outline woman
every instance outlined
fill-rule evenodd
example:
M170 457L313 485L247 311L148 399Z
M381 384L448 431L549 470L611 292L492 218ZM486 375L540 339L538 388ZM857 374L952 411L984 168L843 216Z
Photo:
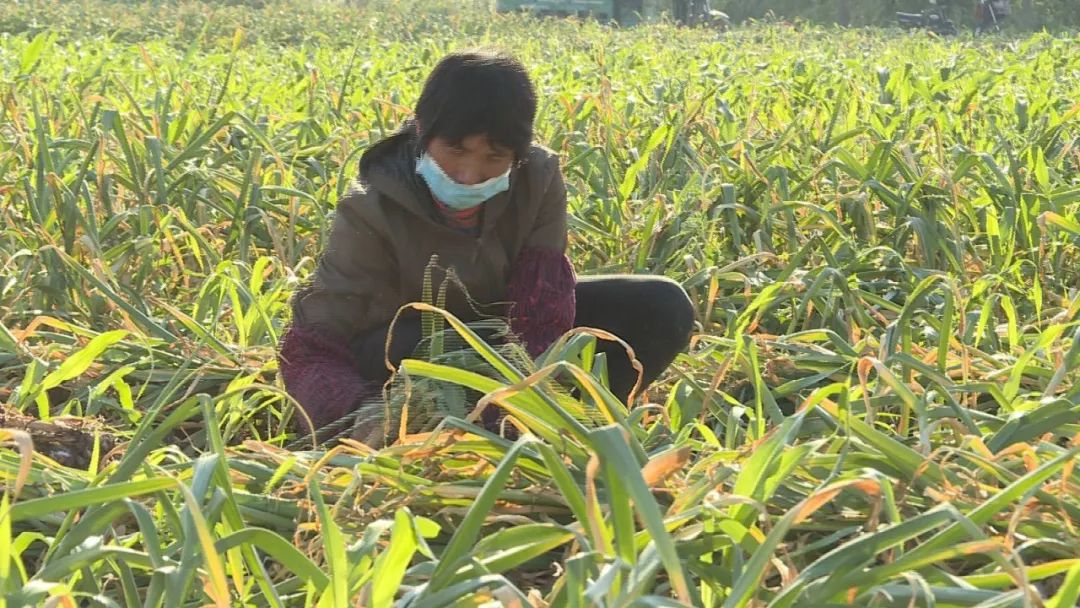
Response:
M425 269L434 253L441 267L453 269L469 297L450 290L445 307L466 322L491 313L510 318L510 327L534 357L574 325L604 329L621 337L633 348L644 369L643 385L654 381L688 343L694 320L693 305L680 285L663 277L615 276L577 279L567 256L567 198L556 154L532 143L536 98L529 76L519 61L501 54L469 52L447 55L429 75L412 118L395 134L373 145L361 156L358 184L338 203L328 243L310 284L294 295L292 323L282 340L278 357L285 386L319 428L344 417L377 391L389 376L384 360L389 323L401 305L421 300ZM638 379L621 345L605 341L598 350L609 353L609 379L615 394L625 399ZM394 366L412 353L421 337L420 320L413 314L395 323L389 357Z

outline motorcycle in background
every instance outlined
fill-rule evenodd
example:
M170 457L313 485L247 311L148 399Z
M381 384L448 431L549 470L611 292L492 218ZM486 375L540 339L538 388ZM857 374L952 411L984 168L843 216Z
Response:
M929 6L920 13L902 12L897 12L896 16L900 25L909 29L926 29L941 35L954 35L958 33L955 22L946 16L946 6L947 0L929 0Z

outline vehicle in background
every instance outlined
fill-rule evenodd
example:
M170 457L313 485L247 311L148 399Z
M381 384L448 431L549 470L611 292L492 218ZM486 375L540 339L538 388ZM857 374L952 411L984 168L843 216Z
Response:
M720 11L712 10L708 0L496 0L496 11L503 12L527 11L545 15L587 17L613 22L628 26L644 21L656 20L666 13L679 23L691 26L706 26L722 29L729 27L730 21L727 15Z
M919 13L905 12L897 12L896 17L901 26L910 29L926 29L942 35L954 35L958 32L954 21L948 18L946 11L947 0L929 0L929 5Z

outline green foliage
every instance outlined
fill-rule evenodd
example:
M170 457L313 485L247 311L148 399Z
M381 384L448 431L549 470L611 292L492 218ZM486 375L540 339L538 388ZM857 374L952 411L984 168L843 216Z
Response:
M432 12L390 12L385 5L273 4L264 9L193 2L115 6L91 1L0 6L0 218L0 424L26 430L0 430L0 604L166 606L473 606L485 604L575 606L1072 606L1080 588L1077 444L1080 428L1080 56L1067 36L956 38L761 23L724 34L659 25L623 30L597 24L503 16L421 0L407 6ZM542 98L536 137L563 156L572 213L572 255L580 272L653 272L675 277L694 295L701 331L692 348L635 408L608 393L592 335L568 335L537 361L483 343L470 327L429 307L426 327L447 332L426 359L408 359L389 394L411 416L425 395L442 400L438 415L383 448L354 443L292 449L294 409L275 376L274 348L287 321L287 299L310 272L326 238L332 209L355 175L359 152L405 119L428 70L447 50L481 44L512 48L530 66ZM512 440L474 425L483 408L498 408L521 435ZM46 450L49 432L81 439ZM66 467L73 449L89 464ZM406 385L442 390L405 394Z

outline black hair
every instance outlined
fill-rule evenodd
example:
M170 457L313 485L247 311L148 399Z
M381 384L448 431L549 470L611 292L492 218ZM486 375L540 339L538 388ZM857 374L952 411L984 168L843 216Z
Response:
M435 67L427 79L415 109L415 117L421 128L419 143L424 150L434 138L442 138L455 145L469 136L483 134L494 144L511 150L519 162L526 158L532 141L533 127L537 104L535 90L524 66L516 59L500 52L486 51L469 51L448 54Z

